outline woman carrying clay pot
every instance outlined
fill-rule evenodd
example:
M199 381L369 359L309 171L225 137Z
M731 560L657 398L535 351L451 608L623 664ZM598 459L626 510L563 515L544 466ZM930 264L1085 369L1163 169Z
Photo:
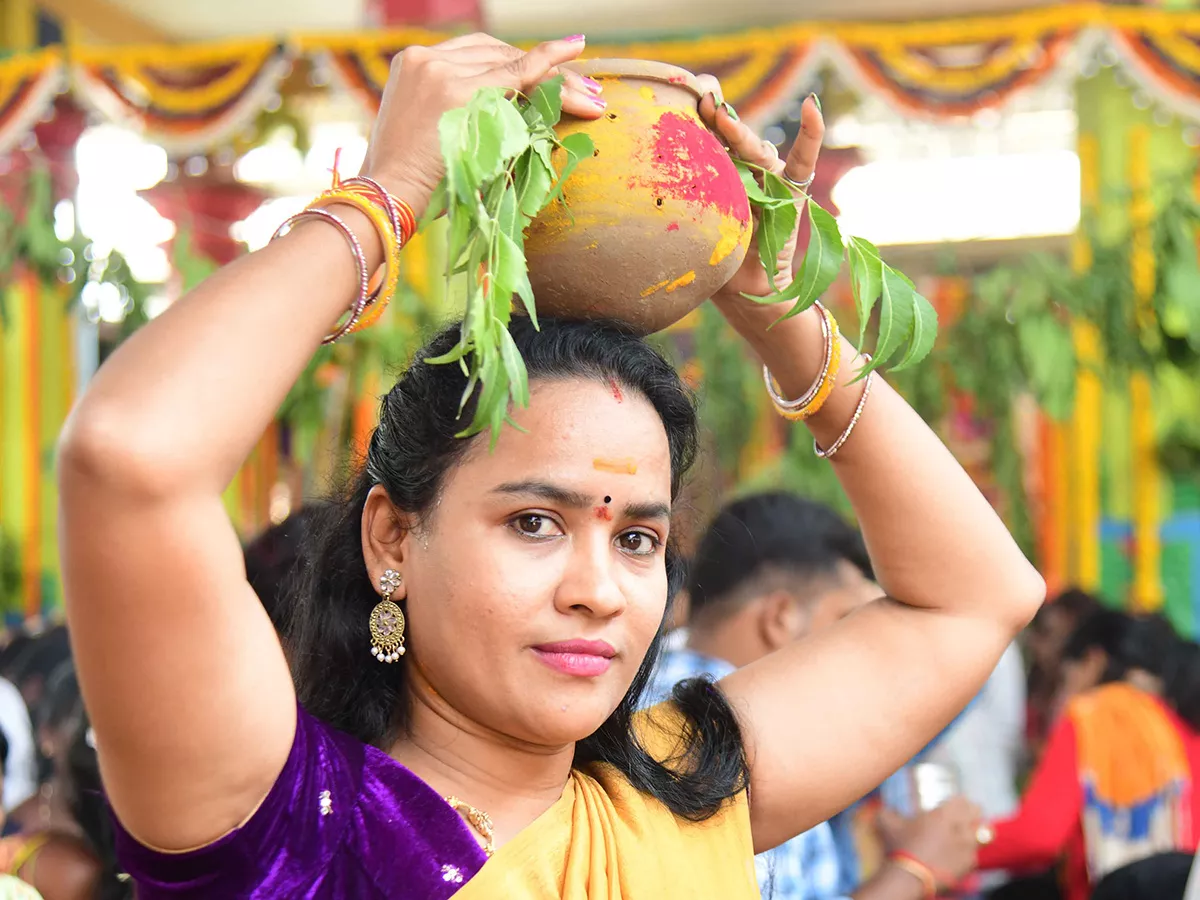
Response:
M67 426L61 445L62 551L73 640L126 867L144 900L160 898L757 897L752 858L849 805L915 753L971 698L1043 599L1043 584L965 473L913 411L880 379L866 399L850 344L830 397L808 424L822 449L844 440L832 463L855 505L885 598L815 638L746 667L718 684L686 683L667 706L633 714L658 650L669 599L682 574L670 541L670 512L697 443L693 405L673 369L619 325L515 319L510 332L528 367L533 399L489 451L488 438L455 439L464 380L458 366L414 363L385 398L362 475L319 523L284 648L250 587L220 496L331 325L360 291L357 274L380 266L385 250L370 216L350 204L334 210L358 241L363 267L333 222L306 222L265 249L228 266L135 335L101 370ZM420 215L442 174L437 129L440 116L489 84L527 91L585 49L581 36L520 52L483 35L406 51L394 67L363 171ZM816 308L767 331L779 314L740 297L771 292L753 254L714 302L770 368L784 397L801 398L829 369L829 323ZM814 168L823 128L816 104L805 103L802 137L786 162L708 96L700 109L736 154L804 183ZM595 118L604 107L592 84L569 74L564 99L568 113ZM896 878L931 887L919 861L896 860ZM449 350L458 339L453 327L422 351L425 358Z

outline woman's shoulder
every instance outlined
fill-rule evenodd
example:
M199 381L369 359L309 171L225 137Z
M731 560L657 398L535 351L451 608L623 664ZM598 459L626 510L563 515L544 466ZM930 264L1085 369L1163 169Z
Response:
M312 896L392 896L381 889L403 869L417 886L444 878L441 867L450 863L469 873L483 864L482 851L458 815L424 782L385 753L299 709L292 750L276 782L260 806L242 825L209 845L183 853L167 853L144 846L119 828L117 844L121 862L143 889L143 898L237 896L256 890L263 896L294 896L304 885L324 884L332 893L317 893ZM287 867L262 867L261 860L287 857L295 863Z

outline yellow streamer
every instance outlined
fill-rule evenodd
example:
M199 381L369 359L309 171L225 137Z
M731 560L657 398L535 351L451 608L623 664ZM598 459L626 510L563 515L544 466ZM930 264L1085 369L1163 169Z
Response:
M888 50L881 54L881 60L888 69L910 85L935 88L939 90L971 92L980 90L1004 80L1014 72L1025 68L1043 51L1039 41L1012 43L979 65L951 66L939 66L903 47Z
M1133 375L1130 382L1133 483L1133 530L1134 536L1133 601L1141 609L1152 611L1161 607L1164 595L1161 579L1161 481L1154 435L1153 395L1149 375L1140 372ZM1134 127L1130 133L1129 176L1131 195L1129 216L1132 230L1131 275L1136 297L1135 315L1139 329L1152 325L1154 317L1153 300L1156 284L1156 262L1153 245L1153 207L1151 197L1150 130L1143 124Z
M214 45L197 45L165 56L158 47L145 47L127 51L118 57L92 51L78 51L73 55L80 63L98 68L110 69L122 79L122 87L136 98L158 109L180 113L200 112L221 106L247 89L261 70L262 66L277 50L278 43L268 40ZM192 88L175 86L163 82L155 70L191 71L215 68L229 66L230 70L210 83Z
M1073 530L1075 536L1074 581L1085 589L1096 589L1100 582L1100 447L1103 392L1098 372L1101 364L1099 333L1093 324L1077 321L1073 325L1073 334L1079 365L1076 388L1076 400L1071 426L1071 445L1074 457ZM1081 167L1081 198L1084 211L1094 211L1099 198L1099 149L1096 135L1085 133L1079 135L1077 149ZM1087 237L1080 230L1074 240L1073 263L1078 271L1091 265L1092 253Z

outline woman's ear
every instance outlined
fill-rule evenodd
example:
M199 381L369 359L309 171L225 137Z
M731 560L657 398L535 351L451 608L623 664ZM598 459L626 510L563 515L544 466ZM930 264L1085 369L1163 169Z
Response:
M394 505L382 485L375 485L368 494L362 516L362 542L364 558L373 586L378 586L381 576L389 569L397 571L403 576L405 562L413 529L409 518ZM407 594L403 579L393 599L401 599Z

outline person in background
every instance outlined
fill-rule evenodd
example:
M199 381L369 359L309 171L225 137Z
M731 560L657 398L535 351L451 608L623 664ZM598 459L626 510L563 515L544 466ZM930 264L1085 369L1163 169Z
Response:
M8 677L19 690L34 718L46 692L49 680L55 671L72 657L66 626L53 627L36 637L13 661L11 673Z
M1026 732L1033 759L1038 757L1054 716L1053 704L1060 683L1062 655L1066 642L1082 622L1103 608L1099 598L1077 588L1069 588L1041 608L1022 638L1029 655L1029 672L1027 680L1027 719Z
M10 812L31 798L38 790L38 760L29 711L20 692L12 682L0 676L0 729L6 736L7 749L0 761L3 765L5 774L0 802L5 812Z
M82 708L80 691L73 664L68 660L60 665L47 681L43 701L35 713L37 728L37 741L40 758L39 787L33 796L12 811L6 826L5 834L56 831L75 834L77 828L64 798L63 785L66 753L70 743L73 728Z
M1063 896L1068 900L1085 900L1104 876L1130 863L1164 852L1195 852L1198 843L1192 824L1200 814L1193 780L1200 767L1200 721L1182 718L1195 712L1191 699L1176 695L1185 681L1177 672L1183 647L1168 622L1157 615L1134 618L1104 609L1084 621L1063 650L1063 678L1057 706L1063 708L1016 816L992 824L993 837L979 852L981 869L1044 870L1063 857Z
M44 900L33 887L13 875L5 874L0 874L0 900ZM0 782L7 781L7 777L3 761L8 759L11 751L4 733L0 729ZM0 809L0 825L4 820L4 811Z
M0 841L0 871L32 885L45 900L108 900L108 896L99 893L104 871L98 855L81 822L79 808L105 804L97 777L81 781L74 772L80 770L78 745L85 740L83 705L73 669L69 662L49 679L39 732L52 766L52 775L38 795L17 811L22 817L15 822L20 831ZM95 751L93 746L89 752L94 761Z
M1109 874L1097 887L1089 900L1183 900L1194 860L1193 854L1175 852L1153 856L1128 865Z
M829 508L785 492L752 495L731 503L717 515L697 548L686 590L691 602L686 646L667 649L656 668L646 699L648 705L669 698L677 682L698 677L720 678L810 634L823 630L881 595L861 535ZM857 900L898 900L922 897L922 884L894 864L883 867L868 883L859 885L857 858L838 841L854 842L848 824L824 822L756 859L761 893L776 900L823 900L851 894ZM932 869L961 877L974 867L974 840L970 824L976 814L970 804L958 801L910 821L893 817L887 850L916 857Z

